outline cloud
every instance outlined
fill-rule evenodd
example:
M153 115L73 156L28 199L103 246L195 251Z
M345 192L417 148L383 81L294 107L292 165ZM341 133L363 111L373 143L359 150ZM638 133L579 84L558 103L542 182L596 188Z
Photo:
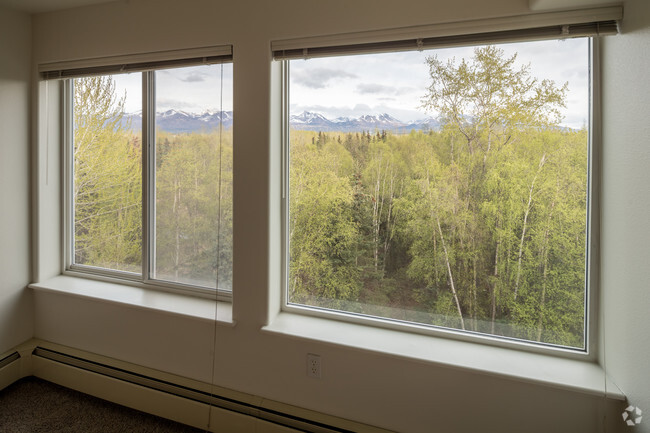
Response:
M382 100L391 95L397 96L410 94L420 90L412 87L405 86L399 87L390 86L376 83L362 83L357 86L356 91L360 94L378 94L383 96Z
M186 82L192 83L197 82L201 82L205 81L205 74L194 73L190 73L189 75L183 78L180 78L181 81Z
M184 82L192 83L197 82L202 82L206 81L206 77L209 74L199 72L191 71L187 71L176 69L166 70L164 69L156 72L159 74L163 74L177 80ZM187 72L190 74L185 75Z
M369 105L365 104L356 104L353 109L353 111L357 112L361 112L367 114L369 114L372 110L372 109Z
M165 111L171 109L193 112L202 112L199 106L186 100L170 98L157 98L156 103L156 111Z
M357 92L361 94L395 94L397 89L393 87L380 84L372 83L362 83L357 86Z
M303 86L315 89L319 89L327 87L329 82L334 79L341 78L357 78L357 75L338 69L318 68L307 70L299 70L292 73L292 81L297 84L303 85Z

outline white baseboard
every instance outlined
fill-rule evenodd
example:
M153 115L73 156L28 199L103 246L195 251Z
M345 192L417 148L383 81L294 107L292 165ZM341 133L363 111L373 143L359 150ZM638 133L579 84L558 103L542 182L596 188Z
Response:
M0 353L0 390L1 390L24 377L32 375L31 354L36 346L32 340L31 340L4 353Z
M16 351L0 356L0 389L3 389L25 376L21 375L21 362L20 355Z
M35 357L33 360L34 376L63 386L72 389L132 408L206 430L208 424L208 414L207 405L109 377L46 359Z
M223 433L245 433L252 432L285 433L304 431L319 433L340 432L354 432L385 433L385 430L305 409L218 387L94 354L38 340L32 340L21 346L20 357L0 369L0 389L23 377L32 375L51 382L128 407L212 432Z

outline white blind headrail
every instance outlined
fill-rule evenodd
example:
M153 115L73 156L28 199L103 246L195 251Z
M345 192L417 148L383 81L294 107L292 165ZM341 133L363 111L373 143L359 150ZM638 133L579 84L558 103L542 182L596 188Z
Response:
M149 53L76 60L41 64L37 68L42 79L57 79L76 78L86 76L100 75L146 71L156 69L193 66L205 64L216 64L232 62L233 56L232 46L209 47L184 50L165 51Z
M554 12L502 18L470 21L376 31L364 32L290 40L274 41L271 45L274 60L278 60L345 55L415 50L495 43L608 35L618 33L618 21L622 18L623 10L621 6L610 6L578 11Z

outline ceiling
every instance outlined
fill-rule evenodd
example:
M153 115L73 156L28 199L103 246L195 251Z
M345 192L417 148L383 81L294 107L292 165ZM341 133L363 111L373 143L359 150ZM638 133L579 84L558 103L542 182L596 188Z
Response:
M0 7L4 7L29 13L38 13L55 11L96 4L118 1L123 1L127 2L130 0L0 0ZM599 4L618 3L623 0L528 0L529 6L533 11L560 8L564 8L580 6L595 6Z
M72 8L77 7L110 2L116 0L0 0L0 6L29 13L35 13L48 12Z

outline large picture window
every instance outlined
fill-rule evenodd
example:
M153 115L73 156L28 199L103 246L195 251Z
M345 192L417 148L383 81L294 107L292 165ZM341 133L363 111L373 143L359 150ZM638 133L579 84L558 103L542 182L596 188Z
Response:
M313 312L338 312L337 317L371 318L428 329L448 329L584 350L587 336L588 227L590 131L590 38L580 38L412 51L318 56L286 60L288 152L286 236L287 240L286 307Z
M232 287L232 63L220 63L156 68L140 72L91 75L67 79L69 154L69 269L191 289L219 289L227 293Z

